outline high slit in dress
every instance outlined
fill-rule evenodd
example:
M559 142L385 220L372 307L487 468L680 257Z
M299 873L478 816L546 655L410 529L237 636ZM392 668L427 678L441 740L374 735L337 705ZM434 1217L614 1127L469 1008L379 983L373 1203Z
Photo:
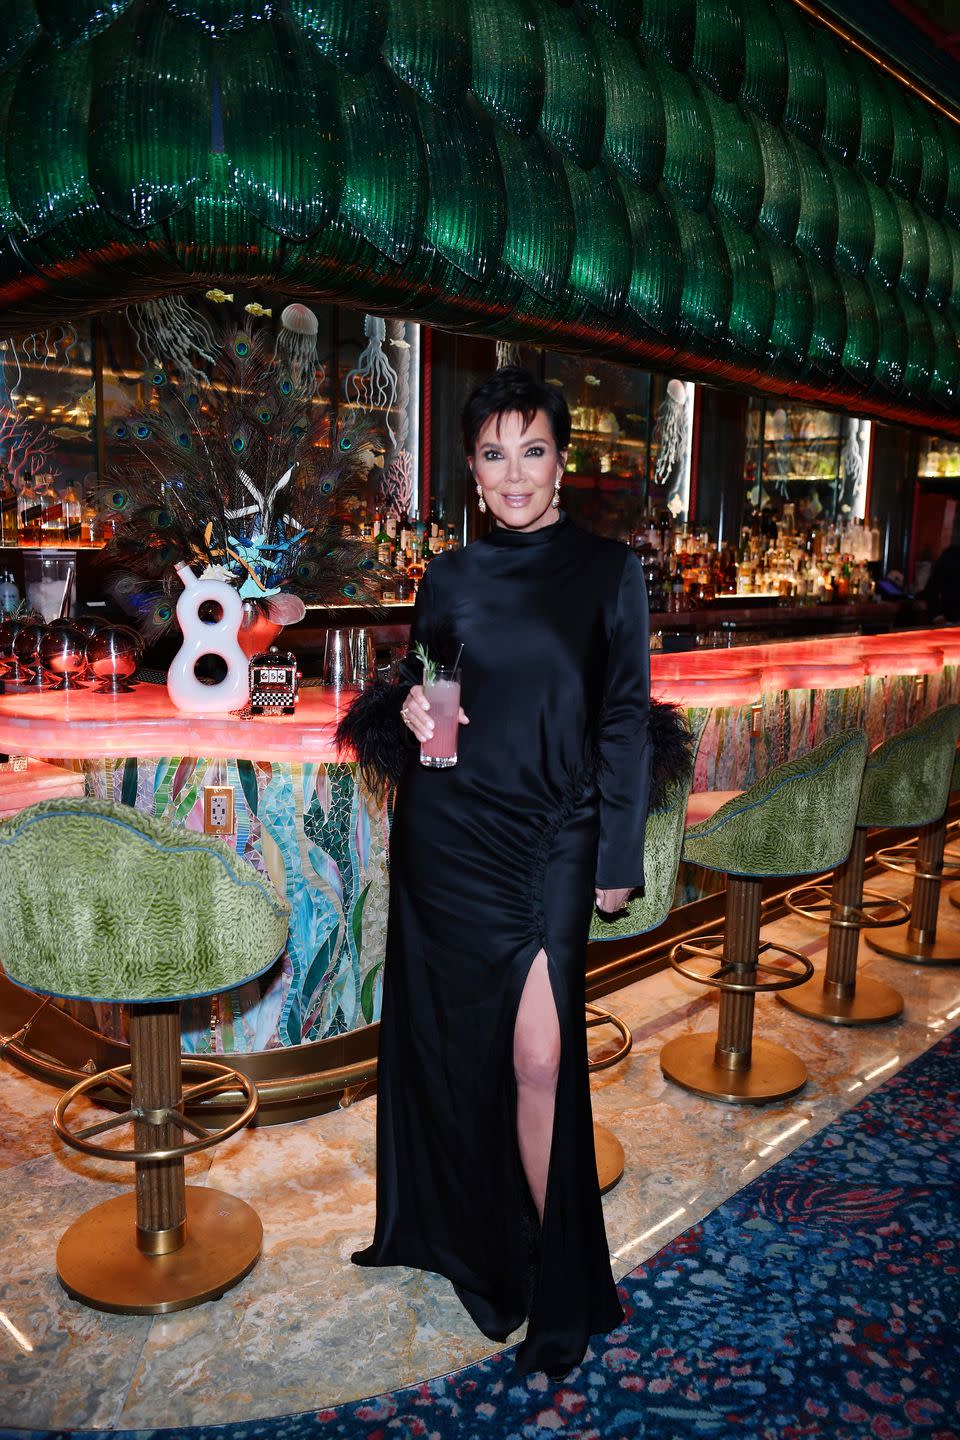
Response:
M528 1317L517 1370L564 1371L581 1361L590 1335L615 1329L623 1317L610 1267L595 1163L584 1013L586 945L596 886L615 889L643 885L643 844L649 786L649 681L647 600L640 561L627 547L580 530L562 514L556 522L529 533L504 529L432 561L418 595L411 635L439 659L452 658L462 643L462 704L471 724L460 728L458 765L450 770L426 770L412 752L397 789L390 852L390 898L378 1069L376 1230L372 1244L352 1257L359 1265L406 1265L446 1275L483 1334L502 1341ZM562 1038L553 1132L542 1228L526 1183L517 1140L512 1037L524 983L539 949L544 949ZM405 688L421 679L420 663L409 656L401 668Z

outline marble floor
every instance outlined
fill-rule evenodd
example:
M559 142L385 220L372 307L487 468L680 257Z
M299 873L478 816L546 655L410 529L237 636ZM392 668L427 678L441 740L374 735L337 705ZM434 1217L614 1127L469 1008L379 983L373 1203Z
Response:
M123 1188L120 1167L81 1156L57 1142L48 1123L56 1093L0 1061L0 1157L5 1201L0 1218L0 1425L40 1428L68 1426L102 1429L245 1421L332 1405L459 1368L496 1348L474 1329L447 1282L431 1274L400 1269L360 1270L349 1263L350 1252L368 1240L373 1227L375 1098L299 1124L244 1133L188 1163L188 1181L229 1190L254 1205L265 1223L264 1257L251 1275L219 1301L167 1317L123 1317L91 1311L65 1297L54 1276L57 1238L77 1214ZM947 1033L960 1020L960 968L923 968L884 959L862 947L862 969L897 986L906 997L905 1015L894 1023L860 1030L807 1023L765 995L757 1000L757 1031L790 1046L808 1065L811 1079L804 1091L788 1102L757 1108L712 1104L664 1081L657 1060L662 1043L675 1035L715 1028L716 999L668 970L604 998L631 1026L635 1047L626 1061L593 1076L594 1115L618 1134L626 1151L626 1176L603 1201L615 1276L622 1276ZM787 919L764 931L823 963L825 934L805 920ZM939 929L960 941L960 913L943 901ZM596 1030L591 1043L599 1049L606 1043Z

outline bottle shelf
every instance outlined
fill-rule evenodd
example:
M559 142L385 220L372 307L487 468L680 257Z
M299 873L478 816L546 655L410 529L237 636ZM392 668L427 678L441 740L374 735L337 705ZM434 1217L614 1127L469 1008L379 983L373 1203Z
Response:
M74 553L78 551L98 551L103 550L108 542L104 541L92 542L50 540L52 541L24 542L13 543L7 542L0 542L0 551L9 552L15 552Z

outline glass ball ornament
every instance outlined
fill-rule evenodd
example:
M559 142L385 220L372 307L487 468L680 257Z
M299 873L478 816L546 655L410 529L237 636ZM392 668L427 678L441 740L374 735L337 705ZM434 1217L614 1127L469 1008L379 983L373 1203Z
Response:
M130 679L138 667L143 651L143 641L139 634L125 626L111 626L101 629L87 640L86 659L95 681L94 688L96 693L106 694L129 693L133 688Z
M44 670L40 655L40 645L47 631L45 624L30 620L20 625L12 642L13 660L8 678L13 683L38 689L50 688L50 682Z
M69 624L53 622L47 629L40 642L39 649L40 659L46 671L58 681L54 688L61 690L75 690L80 688L80 682L87 665L86 649L87 637L80 629Z

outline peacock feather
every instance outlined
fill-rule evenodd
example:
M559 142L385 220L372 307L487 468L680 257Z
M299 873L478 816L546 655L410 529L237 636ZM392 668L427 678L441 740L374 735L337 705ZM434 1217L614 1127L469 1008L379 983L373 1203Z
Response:
M292 596L305 603L337 603L345 596L375 606L378 587L374 547L343 538L345 502L365 490L368 468L383 445L362 413L333 427L329 410L290 385L261 332L224 325L217 338L217 358L206 384L199 389L193 374L182 383L172 366L157 366L147 409L112 422L111 470L104 506L117 528L107 557L116 566L116 596L152 639L173 621L174 566L181 561L212 570L237 584L245 598Z

